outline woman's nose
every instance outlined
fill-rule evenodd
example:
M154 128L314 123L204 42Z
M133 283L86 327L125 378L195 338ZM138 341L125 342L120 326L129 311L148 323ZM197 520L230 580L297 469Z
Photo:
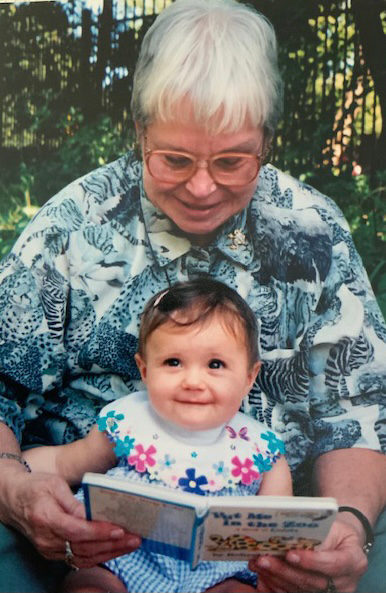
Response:
M211 194L217 187L207 167L199 167L194 174L188 181L186 184L186 187L190 193L194 196L198 198L205 197Z

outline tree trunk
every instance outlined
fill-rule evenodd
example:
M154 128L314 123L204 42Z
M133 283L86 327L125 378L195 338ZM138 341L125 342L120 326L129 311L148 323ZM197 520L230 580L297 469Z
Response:
M91 73L91 69L90 58L92 49L91 26L91 11L88 9L83 9L82 14L82 33L81 44L80 67L80 79L79 83L80 91L80 100L82 112L87 122L92 118L93 110L93 98L94 94L92 86L93 84L93 79Z
M102 13L99 20L98 50L95 77L96 75L96 87L95 108L97 113L103 112L103 84L105 77L106 70L111 54L111 35L113 24L113 5L112 0L104 0Z

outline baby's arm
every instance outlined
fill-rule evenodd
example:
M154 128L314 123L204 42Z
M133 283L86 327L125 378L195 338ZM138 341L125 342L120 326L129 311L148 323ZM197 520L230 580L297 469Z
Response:
M287 495L289 496L293 494L291 476L288 464L285 457L281 456L269 471L264 474L261 486L259 491L259 495L274 495L283 496Z
M79 484L85 471L104 473L116 464L116 457L113 451L114 444L110 443L105 433L101 432L95 424L87 436L75 442L64 445L37 447L24 452L23 456L33 471L38 471L58 474L67 481L68 484L75 485Z

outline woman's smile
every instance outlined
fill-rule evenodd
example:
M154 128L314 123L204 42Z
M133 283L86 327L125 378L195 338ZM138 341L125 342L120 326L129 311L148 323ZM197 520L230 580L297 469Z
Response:
M170 197L173 199L174 198L180 207L189 211L193 215L197 214L199 216L212 213L216 208L221 208L221 200L214 203L204 204L198 203L195 201L187 201L180 198L176 195L175 195Z

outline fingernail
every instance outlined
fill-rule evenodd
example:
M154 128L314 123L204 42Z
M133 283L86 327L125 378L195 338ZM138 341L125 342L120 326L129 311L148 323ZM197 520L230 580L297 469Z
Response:
M264 557L258 560L258 567L263 568L267 568L267 569L271 567L271 563L270 562L267 558Z
M294 564L298 564L300 562L300 558L297 554L293 553L290 553L289 555L288 553L287 560L290 562Z
M129 536L126 541L128 546L131 547L135 548L139 547L141 543L141 539L139 537L135 536Z
M115 529L110 533L110 537L114 539L119 539L123 537L125 532L124 531L123 529Z

